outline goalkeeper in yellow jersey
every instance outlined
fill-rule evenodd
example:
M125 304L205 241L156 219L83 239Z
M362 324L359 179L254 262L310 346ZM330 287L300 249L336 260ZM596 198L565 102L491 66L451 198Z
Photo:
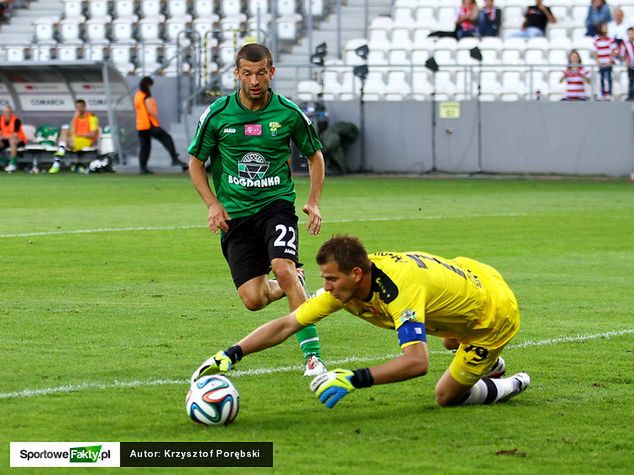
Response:
M446 259L423 252L381 252L368 255L361 241L354 236L335 236L322 245L316 257L325 287L290 314L263 325L235 345L206 360L193 374L192 381L208 374L228 371L244 356L279 344L304 327L315 323L342 308L359 318L380 327L395 331L402 351L401 355L381 365L353 370L337 369L318 376L311 381L310 387L329 409L355 389L405 380L424 375L428 372L429 354L426 340L427 334L442 337L445 348L457 350L453 360L436 385L435 394L437 403L442 406L495 403L506 400L525 390L530 383L530 377L523 372L504 379L505 364L500 355L504 347L519 330L520 314L515 296L498 272L488 265L463 257Z

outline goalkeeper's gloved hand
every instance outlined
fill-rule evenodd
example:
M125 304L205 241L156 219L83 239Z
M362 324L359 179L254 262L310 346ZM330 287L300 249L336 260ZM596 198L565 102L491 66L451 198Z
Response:
M320 401L326 405L329 409L333 408L341 399L357 388L370 387L374 382L369 368L364 368L353 371L342 369L336 369L315 377L310 384L310 388L316 394Z
M233 369L235 364L243 358L242 349L237 345L236 345L224 351L219 351L213 356L204 361L200 367L194 372L191 378L192 383L204 376L227 372Z

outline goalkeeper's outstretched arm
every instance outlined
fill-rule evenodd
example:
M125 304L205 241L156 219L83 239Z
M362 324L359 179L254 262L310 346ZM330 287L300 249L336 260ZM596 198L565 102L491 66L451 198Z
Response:
M271 321L259 327L250 334L238 342L237 344L242 350L243 355L257 352L277 345L281 343L304 327L299 323L295 317L295 312L288 315Z

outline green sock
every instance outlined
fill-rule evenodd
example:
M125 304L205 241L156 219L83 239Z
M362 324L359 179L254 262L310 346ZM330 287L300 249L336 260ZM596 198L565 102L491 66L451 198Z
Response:
M320 346L318 333L315 325L310 325L297 332L296 335L298 341L301 349L306 359L310 356L313 355L320 357Z
M11 157L10 160L10 164L16 166L17 166L17 157Z

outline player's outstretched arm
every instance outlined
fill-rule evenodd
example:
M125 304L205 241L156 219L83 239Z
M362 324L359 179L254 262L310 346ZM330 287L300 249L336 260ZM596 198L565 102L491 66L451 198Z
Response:
M310 179L310 188L307 202L302 209L304 213L308 215L307 228L312 235L318 234L321 227L321 216L319 202L325 177L325 162L321 150L308 157L308 167Z
M234 367L245 355L263 350L281 343L298 331L304 327L297 322L294 312L292 314L279 318L261 326L235 345L217 353L203 362L192 375L191 380L192 383L203 376L227 372L233 369Z

